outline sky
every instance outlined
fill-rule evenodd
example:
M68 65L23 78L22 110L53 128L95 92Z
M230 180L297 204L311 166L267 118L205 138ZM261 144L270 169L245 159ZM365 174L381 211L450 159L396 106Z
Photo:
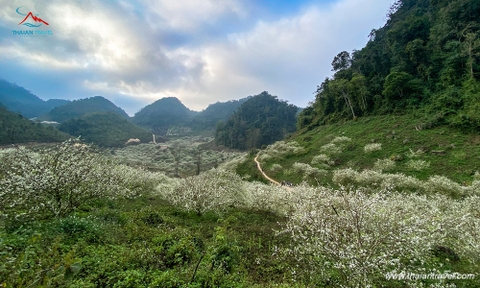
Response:
M0 0L0 78L21 86L43 99L78 99L101 95L122 108L131 116L145 106L164 97L177 97L190 109L199 111L214 103L238 99L265 91L300 107L305 107L314 99L316 87L327 77L332 77L331 62L339 52L358 50L366 45L370 31L385 25L387 12L394 0L301 0L297 1L277 0L111 0ZM29 18L20 25L29 12L49 25ZM34 35L20 35L18 31L33 31ZM23 24L41 25L38 27L29 27Z

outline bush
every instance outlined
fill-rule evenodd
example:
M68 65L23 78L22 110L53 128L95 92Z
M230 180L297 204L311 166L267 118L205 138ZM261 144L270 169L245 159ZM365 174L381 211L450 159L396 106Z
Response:
M303 179L306 179L310 177L315 179L326 175L328 171L321 169L315 168L309 165L310 164L295 162L292 167L293 171L298 174L303 176Z
M315 156L314 156L311 162L312 165L319 165L323 167L324 168L329 168L330 165L334 165L335 164L334 161L332 161L328 155L324 154L320 154Z
M366 153L370 153L376 151L378 151L382 149L382 144L380 143L369 143L371 144L366 144L364 147L364 152Z
M273 164L271 168L269 170L272 172L278 172L282 170L284 168L280 165L275 163L276 164Z
M335 137L331 142L332 143L337 143L350 142L351 140L351 138L344 136L337 136L339 137Z
M387 158L385 159L379 159L375 162L374 166L374 170L379 172L386 171L393 169L395 166L395 161Z
M159 186L157 190L165 199L173 204L178 206L187 211L193 211L200 215L208 211L220 212L232 205L234 206L243 203L244 194L242 190L242 180L238 175L219 169L213 169L197 176L185 178L179 181L178 184L172 187Z
M329 143L329 144L324 145L320 147L320 151L327 154L331 155L338 154L342 153L342 151L341 147L333 143Z
M293 189L292 211L288 216L288 221L280 232L290 235L292 246L285 256L298 260L298 267L292 267L292 273L298 274L298 278L311 283L320 283L328 280L330 286L347 287L355 287L382 286L377 281L384 278L385 273L404 271L415 273L441 273L442 264L433 258L432 250L436 247L454 247L460 259L477 262L480 243L474 231L480 222L480 214L472 214L479 200L477 196L458 202L441 195L429 197L414 195L403 195L387 190L377 190L373 193L366 193L360 189L341 189L313 188L304 186Z
M430 165L430 163L426 161L422 160L409 160L406 164L408 168L413 170L420 171L425 169L429 167Z
M265 150L261 151L259 158L260 161L264 161L271 158L278 158L289 155L302 153L305 151L303 147L300 146L297 142L293 141L289 142L282 141L278 141L273 144L267 146Z
M141 170L133 170L128 167L119 165L91 150L88 146L78 144L73 140L69 140L53 148L44 148L38 152L34 152L23 147L8 150L0 155L0 212L2 217L10 219L43 219L66 216L75 210L81 205L90 203L95 200L101 198L134 197L154 186L153 181L154 176Z

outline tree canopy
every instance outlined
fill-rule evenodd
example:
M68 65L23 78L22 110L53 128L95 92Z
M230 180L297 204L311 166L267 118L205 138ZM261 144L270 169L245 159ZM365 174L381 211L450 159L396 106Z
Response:
M0 144L10 144L30 142L60 142L68 139L69 135L65 134L50 126L45 126L39 123L35 123L25 118L21 115L8 111L0 102Z
M286 135L295 131L296 114L298 110L298 107L281 100L265 91L260 94L252 97L242 104L234 114L225 122L219 122L216 129L215 138L217 143L226 146L230 148L241 149L259 148L263 145L267 145L279 140L283 139Z
M317 87L315 100L312 105L301 113L297 122L298 128L314 125L320 125L342 119L352 119L360 116L390 113L404 113L410 110L420 108L433 115L443 123L469 129L480 129L480 88L478 80L480 76L480 25L478 21L480 14L480 0L397 0L389 10L387 23L379 29L372 29L369 41L363 49L350 53L343 51L334 57L332 64L333 77L327 79Z
M76 137L81 136L81 139L87 142L94 143L100 146L107 147L115 147L124 146L126 141L131 138L138 138L143 143L147 143L152 140L152 134L136 125L116 113L110 111L108 112L99 112L87 114L81 117L68 120L63 123L59 126L59 130L60 130Z

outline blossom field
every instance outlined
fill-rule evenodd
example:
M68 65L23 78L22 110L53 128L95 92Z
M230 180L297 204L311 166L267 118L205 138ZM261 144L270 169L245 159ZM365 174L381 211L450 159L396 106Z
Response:
M161 173L123 164L118 158L143 151L159 171L172 164L168 150L163 152L154 145L127 147L110 156L70 140L56 147L33 150L21 147L0 150L0 284L4 287L329 287L475 287L480 285L480 174L475 174L473 182L463 186L443 176L432 176L425 180L397 173L386 173L395 163L388 159L378 159L374 169L361 171L350 168L334 168L331 185L312 186L304 182L290 189L256 182L248 182L234 172L236 158L229 154L210 151L201 151L204 163L217 162L217 168L209 168L194 176L194 166L182 169L184 176L173 178L174 168ZM333 169L332 155L340 153L350 141L348 137L339 137L322 147L322 153L309 160L310 164L297 162L287 169L308 179L329 177L325 169ZM260 161L304 153L304 148L294 142L277 142L260 153ZM437 279L433 276L406 280L391 279L385 275L402 275L406 273L421 275L441 275L445 273L457 273L457 278ZM196 158L185 153L181 163L194 162ZM381 145L369 145L365 153L377 152ZM196 151L198 144L185 145L185 151ZM140 152L129 158L141 164ZM278 164L271 167L271 171L286 169ZM234 161L220 165L221 159Z

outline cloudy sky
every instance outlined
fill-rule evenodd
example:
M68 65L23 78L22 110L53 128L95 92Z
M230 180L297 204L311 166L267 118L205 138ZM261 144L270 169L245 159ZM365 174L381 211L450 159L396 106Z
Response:
M314 98L315 87L332 74L330 64L335 55L344 50L351 51L365 46L371 29L385 25L387 11L394 0L157 0L121 0L113 1L85 0L0 0L0 77L24 87L45 100L51 98L76 99L102 95L121 107L131 115L147 104L164 97L176 96L190 109L200 111L211 103L241 98L266 91L303 108ZM19 24L29 11L49 24L34 29ZM14 30L51 30L52 36L28 36L14 35ZM40 24L29 19L25 23Z

